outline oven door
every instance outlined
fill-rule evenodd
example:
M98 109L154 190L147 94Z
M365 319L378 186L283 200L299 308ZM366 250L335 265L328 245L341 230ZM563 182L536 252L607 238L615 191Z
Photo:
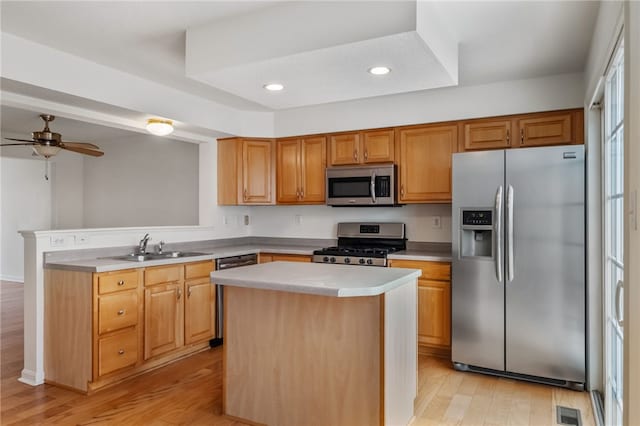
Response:
M376 167L339 167L327 168L327 184L326 188L327 198L327 205L338 206L358 206L367 205L374 206L395 205L395 168L393 164Z

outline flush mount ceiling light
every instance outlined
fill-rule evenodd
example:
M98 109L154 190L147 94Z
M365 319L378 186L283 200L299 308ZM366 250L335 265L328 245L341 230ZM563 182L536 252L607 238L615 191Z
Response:
M263 86L266 90L271 91L280 91L284 89L284 87L282 84L278 83L268 83L270 84L266 84Z
M164 136L169 134L173 132L174 128L173 129L173 124L171 120L168 120L153 118L147 120L147 124L146 127L147 131L154 135L159 136Z
M371 74L376 75L383 75L387 74L392 70L388 67L384 66L377 66L369 68L368 72Z

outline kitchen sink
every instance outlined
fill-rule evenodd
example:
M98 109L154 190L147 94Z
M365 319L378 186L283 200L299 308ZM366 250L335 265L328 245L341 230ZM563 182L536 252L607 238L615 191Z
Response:
M135 262L141 262L145 261L178 258L190 257L208 255L208 253L196 252L170 251L160 253L131 253L126 255L120 256L109 257L109 258L119 260L123 260Z

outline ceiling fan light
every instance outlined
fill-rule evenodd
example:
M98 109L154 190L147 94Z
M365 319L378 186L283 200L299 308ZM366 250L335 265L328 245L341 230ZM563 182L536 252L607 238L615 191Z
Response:
M33 150L39 155L46 158L52 157L56 155L60 150L61 148L57 146L43 145L34 145Z
M146 128L148 132L154 135L159 136L164 136L169 134L173 132L174 128L173 129L173 124L171 120L166 120L160 119L152 118L147 120Z

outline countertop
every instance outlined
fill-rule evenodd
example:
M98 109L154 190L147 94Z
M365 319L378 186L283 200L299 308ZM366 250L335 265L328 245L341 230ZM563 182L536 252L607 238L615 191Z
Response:
M97 255L93 257L78 259L59 259L45 262L44 267L50 269L70 270L84 272L104 272L145 267L192 262L255 253L268 253L312 255L314 250L323 248L318 246L255 244L241 244L236 245L206 248L199 248L184 250L203 253L203 255L178 258L167 258L138 262L114 259L115 255L103 256ZM390 259L451 262L451 252L440 249L431 249L413 248L408 250L396 252L387 257ZM360 270L370 268L356 268Z
M279 261L220 271L215 271L211 273L212 282L224 285L242 287L339 297L373 296L382 294L416 279L423 273L418 269L395 268L355 267L348 265L341 265L318 263L288 262Z

